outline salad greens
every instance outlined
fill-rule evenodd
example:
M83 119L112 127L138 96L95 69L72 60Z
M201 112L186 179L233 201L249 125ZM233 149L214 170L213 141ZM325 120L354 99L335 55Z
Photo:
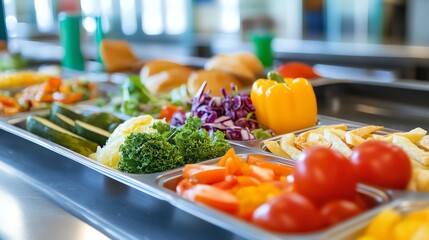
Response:
M116 110L130 116L135 116L143 113L152 115L159 113L163 106L174 104L174 105L181 106L187 109L187 105L185 100L187 93L186 86L182 86L178 88L173 90L170 94L156 95L152 94L145 86L140 80L140 77L136 75L130 75L126 80L121 87L121 98L116 104Z
M209 137L209 133L205 129L201 128L203 124L199 117L190 116L182 127L175 128L164 122L157 122L151 127L156 131L141 133L133 133L127 137L125 141L120 147L121 158L118 165L118 170L128 173L152 173L177 168L189 163L194 163L222 156L229 150L230 144L226 141L222 132L218 131L214 132L213 137Z

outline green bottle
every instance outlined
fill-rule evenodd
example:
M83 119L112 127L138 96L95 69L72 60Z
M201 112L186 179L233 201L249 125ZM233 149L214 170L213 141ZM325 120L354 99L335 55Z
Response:
M62 67L76 70L83 71L85 63L81 50L80 41L80 32L81 16L80 14L63 12L59 14L60 32L60 39L64 52L62 63Z
M102 62L100 46L102 41L103 41L104 37L103 31L102 28L102 21L101 16L96 16L95 19L96 23L96 27L95 38L97 50L97 61L102 64L104 62Z
M4 1L2 0L0 0L0 42L4 42L5 46L6 45L8 37L7 34L7 29L6 27L5 16ZM1 45L0 47L1 48ZM1 49L0 50L1 52Z
M267 32L254 32L251 37L254 47L254 52L256 56L257 56L262 63L264 67L271 67L273 62L272 43L273 37L274 36Z

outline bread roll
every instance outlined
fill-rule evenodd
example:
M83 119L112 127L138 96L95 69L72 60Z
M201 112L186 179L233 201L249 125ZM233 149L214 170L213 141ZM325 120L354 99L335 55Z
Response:
M232 75L222 71L216 70L201 70L191 74L188 81L188 90L191 95L192 96L196 94L204 81L207 81L206 91L211 90L211 94L214 96L222 96L221 90L222 86L229 94L231 91L231 83L235 84L239 89L242 87L242 84Z
M151 92L156 94L159 93L164 93L169 92L173 89L182 85L182 84L186 84L193 70L189 68L185 67L177 67L162 71L158 73L145 78L142 82L147 88Z
M205 68L207 70L217 70L225 72L232 74L238 78L242 83L246 85L250 85L255 79L255 75L254 74L248 67L241 63L238 59L234 58L229 55L218 55L210 60L206 63Z
M101 42L100 48L100 52L103 63L107 72L113 72L127 70L131 69L134 64L139 60L133 53L130 46L126 41L118 40L108 40L106 39Z
M263 66L261 62L254 54L247 52L239 52L241 53L236 53L231 55L231 56L236 58L249 69L253 72L255 76L257 76L263 73Z
M141 79L148 77L161 72L168 69L180 67L183 67L183 65L169 61L161 60L152 60L154 61L150 61L145 64L144 65L140 72L140 75Z

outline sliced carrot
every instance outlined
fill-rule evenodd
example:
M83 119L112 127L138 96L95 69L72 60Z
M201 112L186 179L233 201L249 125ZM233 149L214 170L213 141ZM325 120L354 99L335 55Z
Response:
M212 186L203 184L198 184L188 190L187 189L183 195L186 199L208 205L220 210L230 213L234 213L238 211L239 207L239 203L237 198L232 194L228 192Z
M257 165L259 163L263 162L267 162L267 161L264 157L256 155L249 155L246 162L249 164L253 165Z
M256 186L261 184L261 182L257 179L253 177L247 176L237 176L237 181L239 186L243 187L248 186Z
M19 106L19 105L16 100L10 97L2 96L0 96L0 103L3 103L3 105L11 107L15 107Z
M3 110L5 115L12 115L17 113L20 112L20 108L18 107L4 107Z
M59 92L55 92L52 96L55 101L58 101L62 103L69 104L74 103L78 101L83 97L83 93L82 92L78 92L66 94Z
M250 174L250 165L246 163L243 163L240 169L240 174L245 176L249 176Z
M59 90L61 93L68 94L72 92L72 90L70 86L68 85L62 84L64 85L61 85Z
M234 175L227 175L224 181L219 182L212 184L212 186L219 188L223 190L230 190L234 188L238 184L237 177Z
M232 148L230 148L220 160L217 165L220 166L225 166L226 164L226 162L228 158L232 158L236 157L235 150Z
M51 93L56 91L59 90L60 87L62 83L61 79L56 77L50 77L47 81L40 85L40 86L39 90L43 93Z
M40 92L36 95L35 100L37 101L46 103L50 103L54 101L52 94L46 93L42 93Z
M196 185L196 184L189 181L189 179L184 178L186 179L182 179L176 187L176 193L182 196L183 196L184 192L192 187Z
M184 169L183 172L183 177L188 179L192 182L200 183L205 184L209 184L219 182L224 180L228 173L227 169L224 167L208 165L196 164L187 164Z
M293 169L291 167L277 163L267 161L265 162L260 162L254 165L264 168L273 170L276 176L285 176L290 175Z
M260 167L254 165L250 165L249 168L249 176L251 176L257 179L262 182L266 181L270 181L274 180L274 177L275 175L273 170Z
M243 162L240 157L235 157L231 158L231 157L226 160L225 168L226 167L227 169L229 174L237 174L239 173L241 168L243 164Z

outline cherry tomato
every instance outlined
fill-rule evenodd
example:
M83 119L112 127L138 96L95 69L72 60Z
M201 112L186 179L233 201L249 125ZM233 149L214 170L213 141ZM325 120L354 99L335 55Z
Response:
M355 167L358 179L361 182L386 188L405 189L411 179L412 171L411 161L405 152L399 147L391 143L377 140L370 140L358 146L352 153L351 160Z
M210 185L201 184L197 184L184 192L183 197L189 200L202 203L223 211L230 213L234 213L238 211L239 207L239 203L237 198L233 194Z
M164 119L168 122L170 122L174 114L179 111L180 112L184 114L185 113L183 109L181 107L174 105L169 105L167 106L163 106L160 112L159 117L161 119L166 118Z
M308 199L302 195L297 193L285 193L270 200L256 209L252 217L252 221L257 225L269 230L280 232L287 232L292 233L307 232L320 229L322 225L320 214L315 205Z
M312 67L304 63L298 62L289 62L281 65L276 68L277 71L285 78L317 78L319 77L314 71Z
M304 195L317 204L322 204L328 201L338 199L346 199L353 200L356 194L356 185L357 185L355 169L350 161L340 153L329 148L323 147L313 147L305 150L298 157L293 173L294 182L296 191Z
M375 199L374 199L370 197L365 195L357 194L353 202L363 211L365 211L372 207L373 207L378 204Z
M334 225L340 222L355 216L361 213L362 209L355 203L351 201L345 200L340 200L334 200L327 203L321 208L320 212L325 225L330 226Z

